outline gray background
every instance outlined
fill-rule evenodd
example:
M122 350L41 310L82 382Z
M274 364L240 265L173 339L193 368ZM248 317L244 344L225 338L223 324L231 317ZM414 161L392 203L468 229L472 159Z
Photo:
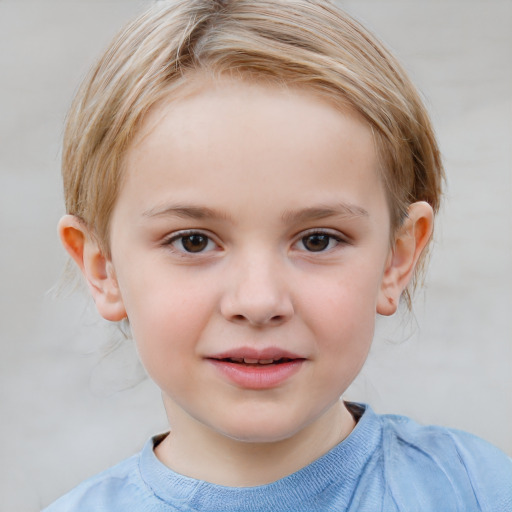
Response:
M157 388L147 380L135 385L143 377L130 342L109 354L109 341L120 336L101 321L82 293L55 295L49 291L58 281L66 259L57 239L55 225L63 211L59 173L59 151L65 113L80 79L122 23L139 11L144 2L129 0L106 1L0 0L0 301L1 384L0 423L0 511L36 511L85 478L139 450L148 436L167 428ZM414 315L379 320L377 339L366 367L346 397L371 403L377 411L407 414L422 422L449 425L481 435L512 455L512 189L511 137L512 133L512 1L424 1L353 0L342 5L365 22L395 50L426 97L439 136L448 175L447 201L439 222L426 290L418 294Z

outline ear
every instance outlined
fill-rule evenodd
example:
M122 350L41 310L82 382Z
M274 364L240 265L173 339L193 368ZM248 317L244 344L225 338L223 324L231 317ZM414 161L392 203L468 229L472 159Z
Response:
M381 284L377 305L377 313L388 316L396 312L401 295L407 286L413 275L415 267L422 252L431 237L433 226L433 209L427 202L415 202L409 207L407 217L395 236L395 243L390 252Z
M59 220L58 228L59 236L64 247L76 263L84 276L99 313L106 319L112 321L119 321L127 317L112 263L109 259L104 256L94 236L80 219L72 215L66 215Z

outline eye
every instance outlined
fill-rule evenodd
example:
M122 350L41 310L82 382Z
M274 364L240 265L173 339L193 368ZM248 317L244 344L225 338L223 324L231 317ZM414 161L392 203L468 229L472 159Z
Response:
M306 251L311 252L324 252L334 248L344 241L341 238L332 234L324 232L313 232L301 237L299 243Z
M188 232L174 235L166 242L166 245L170 245L178 251L189 253L200 253L212 251L216 248L216 245L211 238L204 234L199 232Z

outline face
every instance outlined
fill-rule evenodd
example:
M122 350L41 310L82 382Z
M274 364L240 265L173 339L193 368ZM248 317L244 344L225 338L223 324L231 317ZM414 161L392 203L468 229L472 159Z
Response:
M370 129L354 112L341 113L309 91L227 81L209 85L186 99L161 104L151 112L125 159L125 179L111 219L112 266L143 365L164 394L172 428L195 424L233 439L248 441L270 441L288 438L325 416L360 371L372 341L375 317L382 299L382 282L390 259L389 216Z

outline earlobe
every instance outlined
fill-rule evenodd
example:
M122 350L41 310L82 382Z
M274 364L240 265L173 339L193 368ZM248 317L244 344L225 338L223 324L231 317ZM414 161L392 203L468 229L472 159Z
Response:
M58 228L59 236L64 247L81 270L99 312L106 319L112 321L119 321L127 317L126 312L112 263L102 252L95 238L85 224L78 218L72 215L66 215L59 220Z
M421 254L431 237L433 226L433 209L427 202L415 202L409 207L407 217L396 233L394 246L390 251L381 284L377 305L377 313L385 316L389 316L395 313L398 307L400 297L413 276L416 265Z

